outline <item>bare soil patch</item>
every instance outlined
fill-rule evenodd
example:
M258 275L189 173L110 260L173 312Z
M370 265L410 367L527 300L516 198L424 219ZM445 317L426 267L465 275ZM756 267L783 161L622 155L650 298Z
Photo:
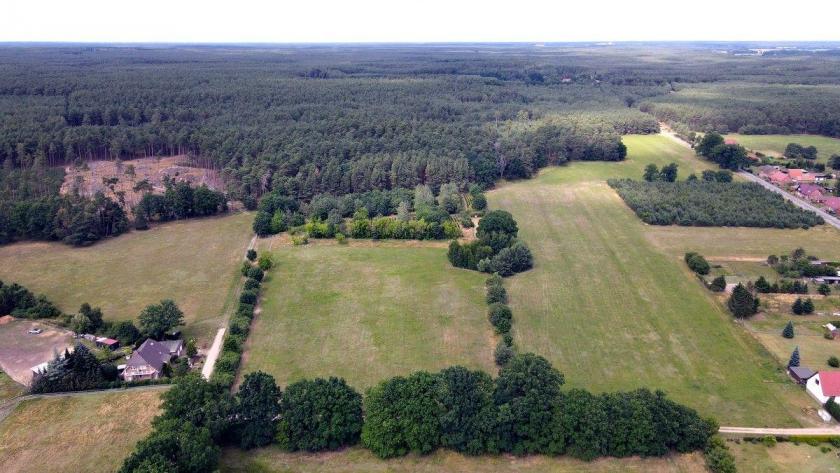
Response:
M62 351L72 343L72 333L39 322L22 319L14 319L3 317L6 321L0 324L0 368L19 384L28 385L31 381L32 375L31 368L41 363L51 360L55 354ZM28 330L36 327L44 330L39 334L29 334Z
M90 161L81 168L71 166L65 167L65 177L61 189L61 194L67 194L75 191L84 196L92 196L97 192L102 192L108 197L122 204L127 211L133 208L141 199L144 191L140 188L135 192L135 186L145 180L150 184L154 193L163 193L165 189L164 180L167 176L177 182L187 182L194 186L206 185L213 190L223 190L223 180L217 171L196 166L186 154L177 156L140 158L128 161Z

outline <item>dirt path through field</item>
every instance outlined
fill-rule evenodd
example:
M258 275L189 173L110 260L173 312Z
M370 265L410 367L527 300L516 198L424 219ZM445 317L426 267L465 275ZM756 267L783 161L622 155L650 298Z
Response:
M228 322L235 309L237 301L241 292L243 284L242 278L240 278L235 291L233 301L235 302L229 306L221 323L221 327L218 330L211 346L207 353L205 362L202 368L202 375L205 379L209 379L212 375L219 354L224 340L224 336ZM253 235L243 256L243 261L247 259L247 251L255 248L257 239L257 235Z

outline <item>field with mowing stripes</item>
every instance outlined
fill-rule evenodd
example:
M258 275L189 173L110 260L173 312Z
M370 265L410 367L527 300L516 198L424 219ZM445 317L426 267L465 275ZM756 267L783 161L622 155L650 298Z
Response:
M405 245L384 242L380 245L354 241L347 246L314 244L303 247L284 246L272 250L278 263L264 287L264 300L247 342L243 373L260 370L273 374L281 385L306 377L338 375L360 390L388 377L422 369L435 370L456 364L496 372L491 358L495 343L491 326L487 320L484 296L484 274L450 267L445 248L409 242ZM261 248L267 247L268 241L261 241Z
M836 154L840 156L840 139L814 135L793 134L791 135L752 135L730 134L726 138L735 140L743 146L751 150L774 156L781 156L789 143L795 143L805 146L815 146L817 149L817 162L826 163L831 156Z
M611 177L639 178L646 163L661 164L677 161L683 178L690 171L700 171L706 166L687 149L661 136L633 136L624 138L630 153L627 161L620 163L575 163L567 167L547 169L533 180L507 184L488 194L491 207L511 210L520 225L520 235L533 249L537 267L508 281L514 315L515 340L521 349L543 354L567 375L567 384L600 391L646 387L665 390L673 397L726 424L798 426L797 411L788 400L804 401L803 395L784 383L784 376L755 341L745 333L675 257L652 245L646 236L648 229L604 182ZM691 228L691 232L702 233L705 229Z

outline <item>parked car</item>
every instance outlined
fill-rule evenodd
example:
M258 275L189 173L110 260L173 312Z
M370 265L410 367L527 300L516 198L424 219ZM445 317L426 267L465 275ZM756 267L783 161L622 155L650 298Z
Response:
M28 330L29 335L30 334L38 334L42 333L42 329L40 328L32 328Z

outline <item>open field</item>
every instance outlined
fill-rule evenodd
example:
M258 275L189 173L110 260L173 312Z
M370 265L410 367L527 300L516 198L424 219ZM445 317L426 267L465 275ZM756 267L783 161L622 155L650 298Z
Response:
M547 356L567 377L567 384L599 391L647 387L667 391L672 397L718 419L726 425L797 425L804 420L798 407L807 404L804 394L787 384L779 367L731 318L678 260L650 243L646 236L648 229L604 182L608 177L639 177L645 164L678 161L684 178L686 168L698 171L705 166L691 151L662 136L626 137L630 159L620 164L578 163L566 167L549 169L533 180L506 185L488 194L492 207L510 210L519 221L522 237L535 252L536 269L508 280L514 316L515 337L519 348ZM701 234L707 229L693 228L689 231Z
M151 430L151 420L158 412L160 389L112 393L97 393L45 398L23 401L10 416L0 423L0 472L24 472L115 471L137 442Z
M727 444L735 458L739 473L835 473L840 471L840 461L838 461L838 449L831 446L831 451L826 453L821 452L819 447L802 444L798 445L788 442L781 442L770 448L758 443L742 442L738 444L729 441Z
M107 320L135 319L145 306L171 297L185 313L185 334L198 337L200 344L209 344L221 320L224 305L238 277L238 264L249 242L252 214L239 213L226 216L174 222L156 226L145 232L137 231L98 243L88 248L75 248L57 243L27 242L0 247L0 280L20 283L37 293L43 293L66 312L74 313L84 301L101 308Z
M31 368L54 358L55 353L59 353L72 344L73 339L71 333L65 330L55 328L48 325L25 319L14 319L5 316L0 323L0 368L18 383L28 385L32 377ZM33 327L39 327L44 331L39 334L30 334L26 332Z
M257 317L247 343L243 373L260 369L273 374L281 385L306 377L337 375L346 378L349 383L359 389L365 388L387 377L422 369L433 370L456 364L494 372L492 353L495 343L491 325L487 321L483 285L486 274L452 268L446 258L446 249L412 245L405 247L386 244L379 247L353 241L348 245L321 245L275 248L274 254L278 263L264 289L262 311ZM259 248L265 248L269 241L261 240Z
M20 384L16 382L4 372L0 371L0 403L24 393L24 387Z
M797 143L804 146L815 146L818 152L817 157L818 162L826 163L831 156L835 154L840 155L840 139L816 135L793 134L789 135L752 135L730 134L726 138L735 140L743 146L751 150L774 156L782 156L786 146L790 143Z
M366 450L355 448L333 453L321 454L286 453L276 448L266 448L248 452L229 449L224 452L221 471L236 473L305 472L317 473L334 472L338 473L375 472L399 473L404 472L420 473L427 472L455 473L488 472L551 473L579 472L602 473L626 472L665 473L698 473L706 471L702 457L698 454L682 455L658 459L654 458L601 459L589 463L569 458L556 458L544 456L515 457L511 456L492 456L468 457L449 451L439 451L427 456L411 455L401 458L384 461L379 459Z

